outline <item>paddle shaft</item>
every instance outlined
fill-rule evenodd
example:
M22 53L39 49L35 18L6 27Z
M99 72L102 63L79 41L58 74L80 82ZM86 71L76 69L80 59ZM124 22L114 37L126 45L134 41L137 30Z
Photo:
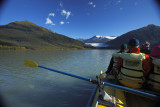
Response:
M146 97L157 99L157 100L160 99L160 97L156 95L144 92L140 91L125 87L113 84L105 82L104 83L103 81L104 85L116 88L127 92L135 94ZM92 80L89 78L84 77L76 75L69 73L63 72L65 71L61 71L54 69L50 68L39 65L38 66L38 67L52 71L62 74L77 78L83 80L91 82L97 84L95 83L99 83L94 81L96 80Z
M113 84L105 82L104 81L104 85L116 88L124 91L138 95L149 98L154 98L152 99L160 100L160 97L156 95L144 92L140 91L130 88L125 87L118 85Z
M39 65L38 66L38 67L46 69L52 71L62 74L66 75L77 78L82 80L89 81L90 81L90 78L88 78L76 75L69 73L63 72L65 71L61 71L54 69L50 68Z

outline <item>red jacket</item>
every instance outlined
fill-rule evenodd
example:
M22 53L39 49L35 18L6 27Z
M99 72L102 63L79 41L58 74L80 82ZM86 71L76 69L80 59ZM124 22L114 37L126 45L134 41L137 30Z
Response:
M151 67L151 61L150 57L146 54L145 55L145 60L143 60L142 64L143 70L144 70L146 75L148 75L149 71L150 73ZM123 59L120 57L119 57L116 67L117 70L120 71L120 69L123 65ZM140 47L136 48L130 48L128 53L135 53L139 54L140 52Z

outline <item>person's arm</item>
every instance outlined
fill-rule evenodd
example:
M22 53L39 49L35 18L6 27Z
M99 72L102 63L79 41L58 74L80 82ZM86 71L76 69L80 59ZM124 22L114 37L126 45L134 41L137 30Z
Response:
M145 59L142 63L143 70L144 70L147 77L148 74L151 70L151 60L149 56L145 54Z
M112 57L110 61L110 63L106 72L106 74L111 72L109 71L112 71L113 65L114 64L113 57Z
M116 67L116 68L120 73L120 69L123 65L123 60L120 56L118 59L118 61Z

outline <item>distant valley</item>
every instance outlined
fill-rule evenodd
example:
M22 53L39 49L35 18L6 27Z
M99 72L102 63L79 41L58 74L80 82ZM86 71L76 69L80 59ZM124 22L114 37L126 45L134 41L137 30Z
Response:
M85 43L107 43L107 42L112 40L116 38L115 36L106 36L96 35L88 39L77 39Z
M96 35L88 39L77 39L83 42L87 45L90 45L97 48L104 48L110 46L106 44L108 43L106 42L108 42L118 37L112 36L106 36Z

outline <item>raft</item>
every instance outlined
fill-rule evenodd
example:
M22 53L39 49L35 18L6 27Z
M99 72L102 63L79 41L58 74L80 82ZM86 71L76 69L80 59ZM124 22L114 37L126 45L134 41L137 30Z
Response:
M112 99L109 101L107 101L101 98L102 94L101 96L101 87L100 87L97 85L94 89L87 105L87 107L159 107L160 103L160 99L159 102L156 98L156 100L151 98L148 98L134 94L120 90L120 89L109 87L111 86L104 86L103 89L110 97ZM111 80L106 77L106 78L103 79L103 82L109 82L113 84L118 83L113 80L113 79ZM141 89L140 91L142 91Z

